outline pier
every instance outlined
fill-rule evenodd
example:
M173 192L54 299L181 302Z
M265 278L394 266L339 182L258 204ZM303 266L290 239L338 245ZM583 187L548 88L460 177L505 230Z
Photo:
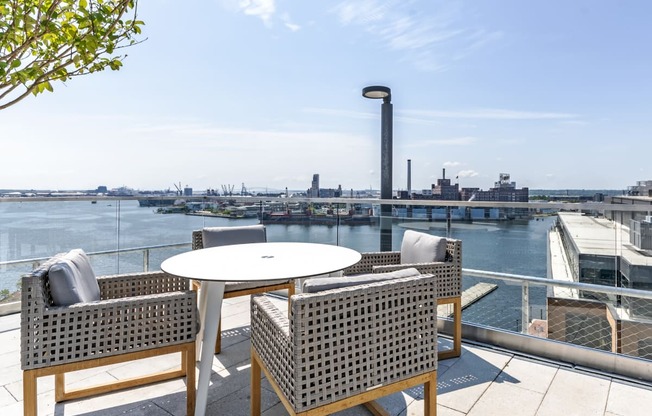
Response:
M497 284L480 282L463 291L461 303L462 310L468 307L490 293L497 289ZM452 308L448 305L438 306L438 315L450 317L453 315Z

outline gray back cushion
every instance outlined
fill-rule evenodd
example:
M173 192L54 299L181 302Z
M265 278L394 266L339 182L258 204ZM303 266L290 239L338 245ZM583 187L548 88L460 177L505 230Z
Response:
M66 306L74 303L100 301L100 289L94 272L91 266L88 256L80 249L74 249L60 257L51 265L48 271L48 277L54 305L59 306Z
M202 230L202 244L204 248L228 245L251 243L257 243L266 242L266 230L264 225L253 225L249 226L223 227L207 227Z
M447 240L443 237L439 237L424 233L411 230L406 230L403 236L401 248L400 252L401 264L410 264L421 263L440 262L445 261L447 249Z
M383 273L362 274L360 275L337 277L329 277L307 278L303 286L303 293L314 293L326 290L335 289L346 287L372 283L400 278L420 275L420 272L415 268L407 268L391 272Z

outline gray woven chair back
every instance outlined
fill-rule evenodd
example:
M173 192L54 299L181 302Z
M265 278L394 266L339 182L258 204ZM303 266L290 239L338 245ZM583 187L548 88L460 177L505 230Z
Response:
M249 226L221 227L207 227L201 230L193 231L193 236L192 241L193 249L197 249L228 245L267 242L266 229L264 225L251 225Z
M401 264L400 251L380 252L372 252L362 253L362 259L356 264L343 270L344 276L382 272L387 272L407 267L414 267L424 274L433 274L437 275L439 288L438 297L443 298L457 296L461 296L462 264L462 240L447 239L447 249L446 260L442 262L423 263L407 265ZM377 269L378 266L383 266L382 270Z

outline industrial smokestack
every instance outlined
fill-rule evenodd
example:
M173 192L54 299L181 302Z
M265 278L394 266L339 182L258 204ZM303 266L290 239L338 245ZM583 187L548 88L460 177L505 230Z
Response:
M408 197L411 198L411 159L408 159L407 162L407 185Z
M445 179L445 168L443 168L442 179Z

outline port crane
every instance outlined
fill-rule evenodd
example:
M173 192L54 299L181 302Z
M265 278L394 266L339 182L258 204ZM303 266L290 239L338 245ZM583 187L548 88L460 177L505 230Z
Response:
M232 196L233 190L235 185L221 185L223 191L223 195L226 196Z
M177 190L177 195L179 196L183 196L183 190L181 186L181 182L179 182L178 186L175 182L175 184L173 184Z

